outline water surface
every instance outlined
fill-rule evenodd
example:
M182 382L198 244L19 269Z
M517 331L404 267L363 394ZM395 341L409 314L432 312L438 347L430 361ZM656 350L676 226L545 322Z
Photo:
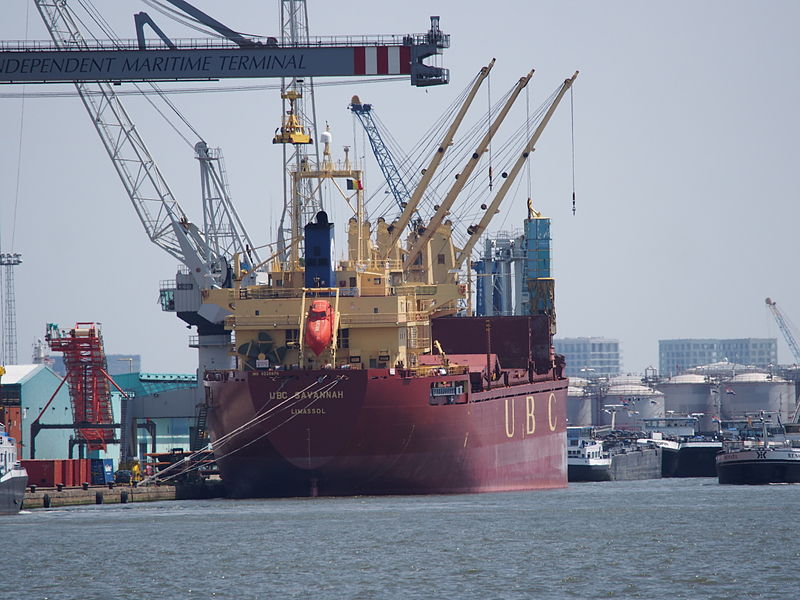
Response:
M0 519L0 542L5 548L0 576L1 599L304 598L568 598L729 599L734 598L795 599L800 597L799 550L794 521L800 513L800 486L720 486L715 479L666 479L646 481L573 484L567 489L555 491L419 497L364 497L333 499L181 501L36 510Z

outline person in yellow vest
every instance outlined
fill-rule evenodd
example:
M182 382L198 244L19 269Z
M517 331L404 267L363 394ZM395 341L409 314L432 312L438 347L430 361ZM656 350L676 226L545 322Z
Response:
M135 481L138 482L142 480L141 471L140 466L138 462L137 462L132 465L131 472L132 470L131 484Z

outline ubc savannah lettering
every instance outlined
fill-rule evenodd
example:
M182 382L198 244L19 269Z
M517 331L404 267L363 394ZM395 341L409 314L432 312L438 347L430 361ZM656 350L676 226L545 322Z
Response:
M326 391L306 391L294 393L288 392L269 392L269 400L302 400L307 399L311 400L328 399L344 399L344 392L340 390L328 390Z

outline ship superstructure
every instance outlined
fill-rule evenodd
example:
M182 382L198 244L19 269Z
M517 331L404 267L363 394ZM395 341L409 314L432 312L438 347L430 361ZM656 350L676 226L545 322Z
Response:
M468 242L461 249L453 242L453 225L442 206L453 200L446 196L427 225L413 224L409 235L400 240L422 193L418 186L398 220L371 224L365 214L361 171L351 165L347 153L341 162L332 161L328 135L320 165L308 161L290 174L296 190L305 180L330 184L354 213L346 225L346 255L336 261L333 225L323 209L308 224L293 220L287 261L272 257L262 284L248 285L248 270L234 260L232 288L205 290L203 302L230 312L224 326L233 332L236 369L206 372L206 403L214 451L222 476L234 496L342 495L388 493L436 493L545 488L566 486L565 417L567 384L561 359L553 352L552 337L555 327L551 278L537 284L549 301L531 304L539 309L522 316L467 316L468 287L458 279L459 271L490 219L470 227ZM574 76L565 82L541 125L524 147L486 214L493 215ZM466 178L489 141L484 139L458 178ZM518 94L531 75L519 80Z

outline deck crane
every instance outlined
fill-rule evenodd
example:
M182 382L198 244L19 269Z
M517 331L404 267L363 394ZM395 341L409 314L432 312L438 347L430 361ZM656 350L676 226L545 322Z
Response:
M387 259L396 249L397 244L403 232L411 220L434 175L444 158L445 154L452 144L456 132L463 120L469 107L483 82L489 75L495 63L495 58L490 63L479 71L463 103L426 168L422 172L422 176L405 208L398 219L389 226L389 237L384 247L380 250L382 259Z
M414 262L443 223L457 197L463 189L477 165L481 157L486 151L495 133L507 115L520 93L527 85L533 75L532 69L526 76L520 78L504 105L477 146L470 158L460 173L456 176L453 184L444 199L438 207L434 215L411 247L404 263L404 268L408 269Z
M571 87L578 75L577 70L572 77L564 81L541 121L505 178L503 183L492 202L485 211L481 220L477 225L473 225L468 228L469 237L456 262L456 268L460 269L471 253L474 246L488 226L492 218L498 211L500 204L505 197L524 164L535 149L536 144L564 95Z
M775 319L793 355L795 362L800 364L800 346L790 323L778 307L775 301L770 298L766 298L765 303Z

